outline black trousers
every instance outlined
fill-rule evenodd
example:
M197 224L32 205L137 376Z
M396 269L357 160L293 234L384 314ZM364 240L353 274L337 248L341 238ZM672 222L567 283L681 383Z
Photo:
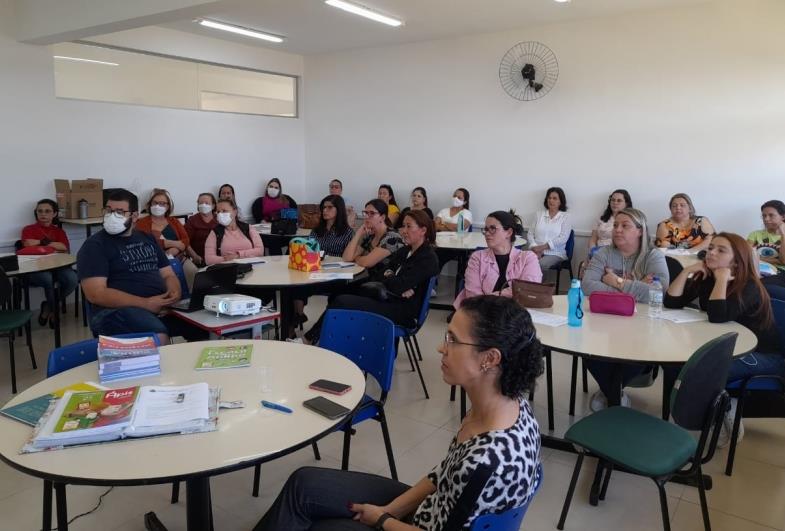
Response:
M362 523L352 520L353 514L347 506L352 503L366 503L382 506L387 504L409 489L407 485L391 479L371 474L348 471L310 467L305 467L297 470L290 476L273 505L255 527L253 531L303 531L307 530L334 531L344 530L349 531L371 529Z
M368 297L354 294L343 294L335 297L328 303L328 307L311 329L305 333L305 337L313 344L317 343L321 333L321 329L326 311L330 309L344 309L365 311L381 315L390 319L396 324L403 326L413 326L414 317L411 314L404 306L400 300L379 301Z

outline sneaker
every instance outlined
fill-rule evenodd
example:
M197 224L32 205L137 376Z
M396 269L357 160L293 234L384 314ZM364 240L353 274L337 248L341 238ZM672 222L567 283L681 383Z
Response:
M622 390L621 400L620 400L622 408L623 407L631 408L631 400L629 396L623 391Z
M297 337L295 338L288 338L287 337L286 342L291 343L304 344L304 342L302 338Z
M731 398L731 402L729 410L725 414L718 438L717 447L720 448L724 448L730 444L734 421L736 415L738 400L735 398ZM743 421L740 421L737 439L737 444L741 441L744 435L744 428Z
M606 408L607 408L607 399L601 391L596 391L592 396L590 403L590 408L593 412L597 412Z

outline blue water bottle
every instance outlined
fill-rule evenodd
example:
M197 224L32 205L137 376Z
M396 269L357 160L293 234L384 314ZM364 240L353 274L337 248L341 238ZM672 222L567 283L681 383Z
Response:
M463 211L460 211L457 218L456 229L457 234L461 235L465 232L464 221L464 216Z
M579 279L573 279L567 295L568 301L568 312L567 316L568 320L568 325L574 327L581 327L583 315L582 302L583 296Z

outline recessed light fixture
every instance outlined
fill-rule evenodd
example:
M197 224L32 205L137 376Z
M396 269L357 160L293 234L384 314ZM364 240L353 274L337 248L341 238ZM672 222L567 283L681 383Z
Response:
M200 25L211 28L226 31L245 36L260 39L271 42L278 43L282 43L285 39L280 36L265 33L241 27L205 19L196 20Z
M553 0L557 3L568 3L572 0Z
M110 66L119 66L118 63L96 60L74 57L54 55L55 60L56 59L73 61L105 65Z
M358 4L347 2L343 0L325 0L325 3L329 5L363 17L395 27L400 27L403 23L403 21L381 14L366 7Z

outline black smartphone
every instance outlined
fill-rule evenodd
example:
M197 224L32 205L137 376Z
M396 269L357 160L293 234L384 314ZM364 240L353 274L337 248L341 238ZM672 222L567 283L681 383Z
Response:
M349 413L349 409L324 397L319 396L303 402L303 406L329 419L334 420L339 418Z
M309 385L309 388L315 390L337 395L342 395L351 390L351 386L324 379L319 379Z

